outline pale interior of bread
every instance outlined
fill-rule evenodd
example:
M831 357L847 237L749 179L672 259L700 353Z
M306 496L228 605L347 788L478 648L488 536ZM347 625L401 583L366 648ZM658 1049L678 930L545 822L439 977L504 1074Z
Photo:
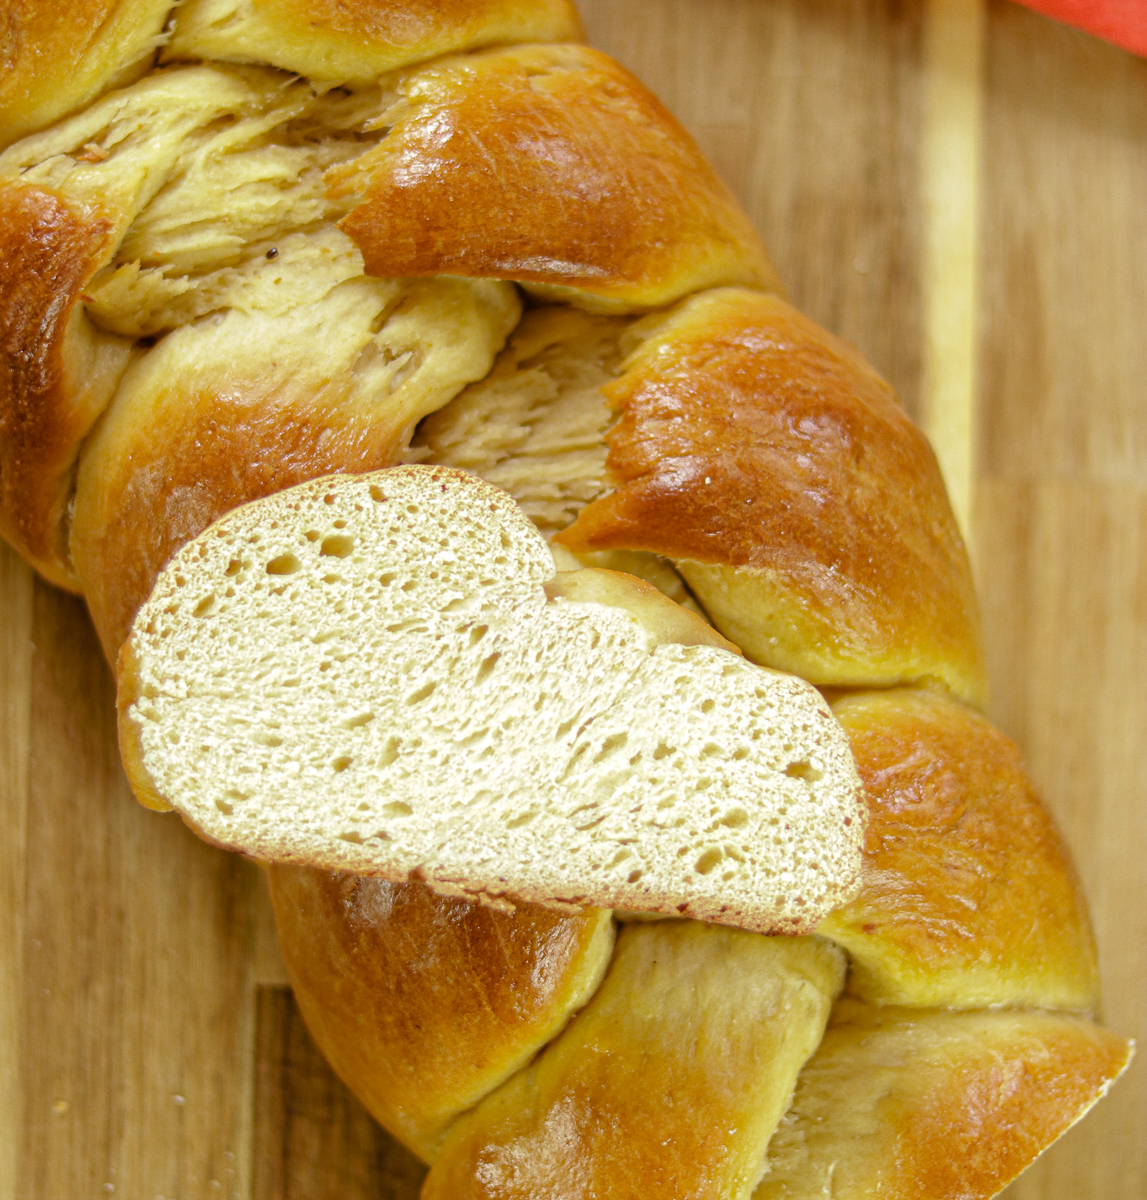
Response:
M610 491L606 437L615 417L600 388L614 377L624 356L633 319L595 315L564 306L546 306L528 311L487 377L470 386L420 425L403 461L448 465L468 470L510 493L548 540L572 523L584 506ZM680 605L704 615L673 565L663 557L642 551L607 551L576 556L583 565L622 571L646 580Z
M361 153L373 140L362 130L380 103L378 88L355 94L337 92L317 97L304 84L289 84L273 73L250 71L248 76L275 79L280 95L270 110L207 129L187 140L166 181L127 232L112 263L87 288L92 316L105 327L130 336L152 336L224 309L275 314L299 303L320 299L331 287L363 275L362 257L352 241L334 225L343 210L326 196L322 173L331 165ZM220 194L229 197L225 208L218 204Z
M283 78L271 72L244 72L200 66L150 75L129 88L109 94L83 112L19 142L0 155L0 177L18 177L22 183L46 187L78 202L92 204L97 215L109 217L123 230L163 186L175 164L211 125L226 125L269 109L279 112L281 121L298 108L306 89L300 85L293 96L283 97Z
M235 511L175 557L140 613L121 661L125 753L138 790L155 802L173 804L207 838L263 858L408 878L467 893L676 913L761 930L803 931L856 889L864 822L859 785L846 740L820 695L802 680L766 671L712 645L654 645L632 611L547 597L543 584L555 574L546 544L507 495L463 473L409 466L373 476L315 481Z
M622 357L618 341L629 322L624 319L595 316L565 307L543 307L527 313L487 378L471 386L420 426L406 459L463 468L508 492L547 538L567 527L585 505L608 490L605 436L613 420L609 403L598 389L612 378Z
M386 399L386 422L403 443L417 420L486 372L521 310L512 285L493 280L386 280L365 278L361 254L335 223L342 210L325 195L324 170L360 153L375 139L364 129L383 102L378 87L354 93L341 90L321 95L275 71L194 67L158 73L63 127L16 147L26 158L42 158L27 174L66 185L70 194L121 192L125 230L113 260L91 280L84 293L85 311L101 329L131 337L168 335L129 373L116 406L137 422L145 406L175 390L250 391L298 399L309 409L347 402L377 406Z

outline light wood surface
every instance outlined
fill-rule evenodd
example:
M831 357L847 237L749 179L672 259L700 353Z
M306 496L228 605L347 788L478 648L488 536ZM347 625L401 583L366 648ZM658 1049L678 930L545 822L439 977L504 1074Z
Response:
M1147 1040L1147 318L1147 64L998 0L590 0L583 6L592 40L636 70L692 130L756 220L796 303L863 349L935 435L976 556L994 680L993 716L1016 738L1078 857L1099 937L1109 1025ZM419 1169L370 1123L314 1053L285 990L259 870L196 842L175 819L145 812L129 797L115 750L111 680L79 603L38 582L8 550L0 556L0 1200L201 1200L406 1200L416 1194ZM1007 1193L1016 1200L1141 1200L1147 1193L1147 1070L1140 1061L1100 1107Z

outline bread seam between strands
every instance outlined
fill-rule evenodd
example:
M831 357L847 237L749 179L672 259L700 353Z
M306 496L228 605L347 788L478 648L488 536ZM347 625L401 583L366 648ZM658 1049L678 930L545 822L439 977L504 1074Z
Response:
M861 789L845 735L815 688L712 646L667 643L630 610L546 594L556 569L544 540L508 495L461 471L407 466L362 477L338 476L305 484L235 510L182 550L163 571L120 658L121 744L132 785L147 804L175 808L207 839L259 858L427 882L437 889L472 895L664 912L770 932L805 932L857 888L864 824Z

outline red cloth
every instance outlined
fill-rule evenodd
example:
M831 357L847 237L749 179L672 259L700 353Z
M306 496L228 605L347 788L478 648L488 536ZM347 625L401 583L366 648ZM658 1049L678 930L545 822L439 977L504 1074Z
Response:
M1140 55L1147 56L1147 0L1019 0L1026 6L1053 18L1076 26Z

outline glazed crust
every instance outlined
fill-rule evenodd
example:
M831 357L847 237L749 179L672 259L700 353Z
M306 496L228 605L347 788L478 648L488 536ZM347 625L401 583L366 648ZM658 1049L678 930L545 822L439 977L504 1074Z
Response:
M1050 1143L1087 1112L1126 1067L1132 1049L1127 1041L1080 1018L1033 1012L954 1013L871 1007L855 1002L840 1003L820 1048L803 1071L792 1106L769 1148L767 1173L752 1200L869 1200L987 1200L1025 1169Z
M612 919L605 909L561 913L527 904L507 913L467 900L438 896L421 884L400 884L303 868L272 866L268 877L288 973L307 1026L332 1066L370 1111L420 1156L431 1161L449 1122L525 1063L554 1035L600 983L613 947Z
M162 440L153 439L151 423L133 426L132 435L86 457L73 545L88 604L106 652L112 662L125 640L134 615L151 590L159 571L175 552L220 517L241 504L277 492L315 476L339 472L361 473L391 465L397 454L393 429L376 429L333 406L299 404L249 380L240 388L227 389L221 386L164 395L153 414L166 432Z
M608 976L586 1008L540 1059L459 1121L449 1135L421 1193L425 1200L646 1200L650 1197L744 1197L757 1179L766 1144L790 1099L799 1070L819 1041L843 973L842 957L819 938L771 938L687 922L624 927Z
M573 1196L588 1177L602 1195L680 1194L683 1179L721 1195L735 1154L745 1192L744 1111L782 1105L840 978L840 951L817 941L831 965L781 1071L749 1077L770 1036L759 1007L740 1002L725 953L706 971L685 971L676 1000L651 1013L649 982L594 993L611 954L609 913L493 908L408 885L278 867L271 876L285 957L305 1017L334 1066L382 1122L428 1159L463 1108L480 1106L455 1127L453 1159L434 1175L453 1200L476 1187L475 1166L511 1167L497 1195ZM827 684L869 686L936 678L973 703L985 689L968 563L931 453L881 380L856 353L779 301L747 290L704 294L617 336L640 343L607 393L621 417L609 443L612 492L589 505L566 538L581 553L673 557L720 628L758 660ZM633 77L602 54L574 46L487 50L410 68L428 57L500 43L576 39L581 27L566 0L186 0L168 55L270 63L327 84L378 79L396 92L379 148L326 174L333 202L373 273L515 279L543 295L601 311L642 312L708 287L779 288L751 226L680 126ZM98 421L134 353L128 340L95 330L77 301L138 210L99 186L85 195L0 183L0 530L54 583L78 588L66 541L77 456L85 461L75 541L87 596L110 657L169 554L231 506L327 471L368 470L394 460L408 433L406 418L379 425L339 410L340 366L288 396L259 358L229 346L225 373L208 378L160 356L173 385ZM1095 955L1072 867L1008 740L954 702L919 690L838 701L872 799L865 892L823 926L853 957L852 992L878 1003L1095 1007ZM871 1007L844 1001L776 1137L761 1200L825 1195L951 1200L991 1196L1094 1102L1127 1063L1128 1044L1085 1021L1034 1013L960 1013ZM0 146L142 72L171 0L13 1L0 31ZM797 942L674 922L683 939L748 947ZM572 583L573 599L601 599L602 572ZM103 158L81 138L67 153L83 164ZM626 932L627 945L671 938L666 930ZM175 130L164 144L166 171L184 149ZM475 1139L478 1113L494 1114L493 1137ZM675 617L666 636L707 637ZM592 993L596 1014L561 1025ZM138 746L124 741L128 771L139 771Z
M580 19L568 0L382 0L187 0L179 9L167 57L202 57L241 62L264 62L328 83L364 82L406 65L451 53L502 43L580 40L582 33ZM233 12L240 19L220 20Z
M0 61L5 65L0 77L0 148L74 111L123 78L135 65L141 73L151 51L155 48L173 0L72 0L48 4L33 0L9 0L0 19Z
M51 581L74 592L80 589L67 552L66 512L81 443L108 400L127 362L130 343L95 333L77 304L85 283L113 250L117 231L115 222L97 209L80 211L51 189L0 183L0 531Z
M139 605L146 599L160 570L176 551L229 510L315 477L336 473L360 474L392 465L407 442L413 420L487 369L519 310L504 285L431 280L398 286L362 280L347 284L349 300L327 311L302 312L293 337L271 322L257 323L233 316L233 341L222 324L188 327L169 336L134 367L86 448L78 478L70 549L107 656L114 663ZM424 319L425 339L414 339L411 353L420 366L391 391L362 385L359 359L385 357L385 351L374 352L368 319L391 306L418 308L438 307L440 320ZM476 286L491 294L471 296Z
M977 610L967 557L928 441L901 410L890 387L850 348L776 297L722 289L691 299L666 318L651 318L647 338L623 365L621 377L603 389L618 411L607 462L615 490L588 506L557 540L575 552L641 548L673 559L718 628L756 661L828 685L882 685L938 677L966 700L982 701L985 689Z
M833 710L846 729L867 796L869 816L860 896L827 917L818 930L848 950L853 959L850 991L874 1003L966 1008L1003 1004L1091 1012L1098 1004L1098 972L1085 901L1066 848L1028 779L1016 745L977 714L941 694L901 688L886 693L865 693L837 701Z
M656 307L700 288L735 283L774 288L779 286L751 225L690 138L669 113L632 75L602 53L578 46L530 46L450 59L411 71L395 81L401 100L383 119L393 127L377 148L329 174L333 197L353 196L362 200L340 224L361 248L369 273L399 276L445 273L499 278L576 290L584 302L635 308Z

